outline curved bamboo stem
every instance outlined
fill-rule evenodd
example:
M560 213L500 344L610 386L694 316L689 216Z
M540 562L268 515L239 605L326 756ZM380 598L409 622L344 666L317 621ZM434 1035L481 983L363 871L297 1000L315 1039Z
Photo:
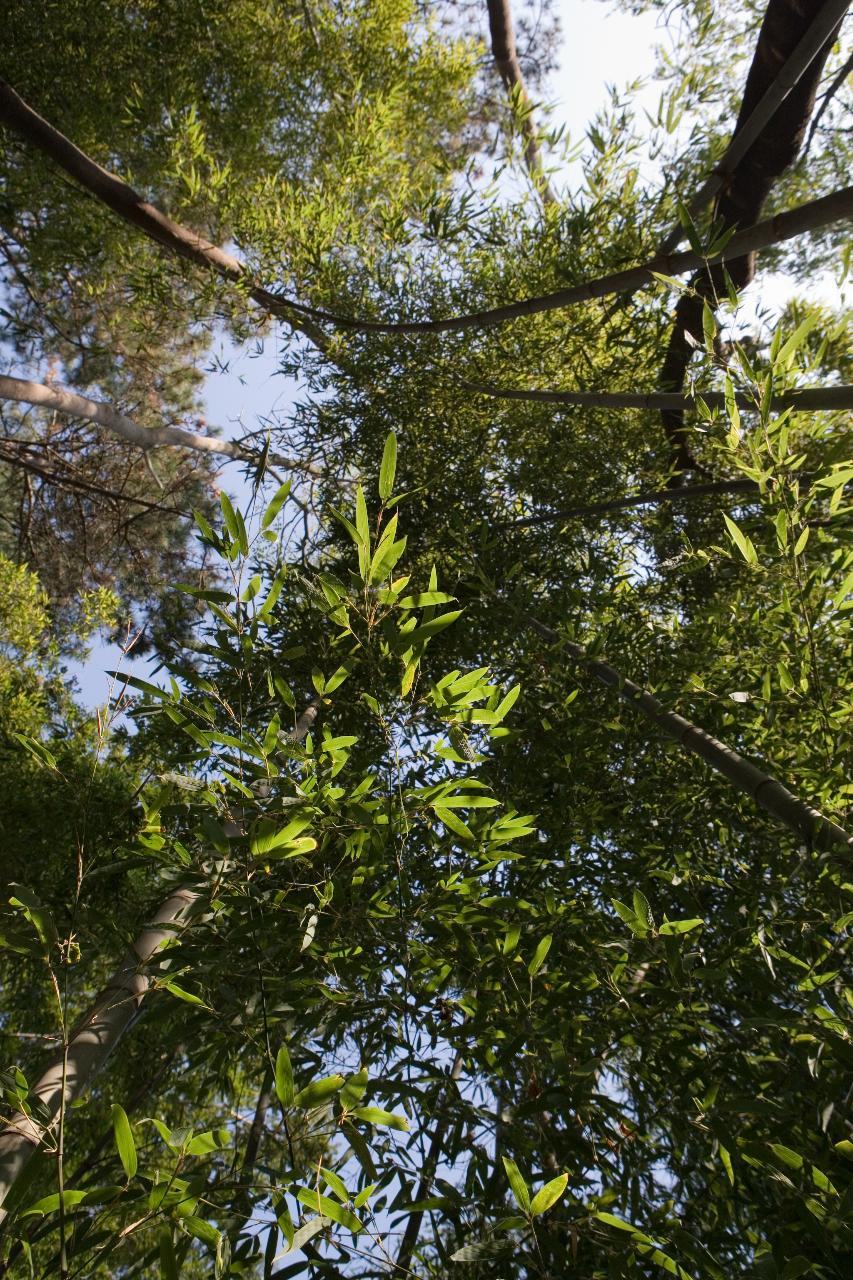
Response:
M181 887L170 895L132 945L119 969L71 1033L66 1052L58 1051L29 1092L28 1101L46 1109L47 1117L42 1120L21 1111L9 1123L0 1136L0 1206L36 1151L49 1137L60 1114L81 1095L92 1079L102 1068L136 1015L153 981L142 969L188 919L200 898L199 893Z
M657 255L645 263L548 294L536 296L484 311L433 320L391 322L342 315L311 307L247 282L244 263L168 218L118 178L104 170L33 110L6 82L0 81L0 119L42 150L92 194L126 220L175 253L210 269L235 283L248 284L248 296L260 306L302 331L322 350L329 348L326 336L309 322L328 322L342 329L390 334L459 331L474 328L481 329L512 320L635 289L653 283L656 273L672 276L740 257L853 217L853 185L751 226L735 234L719 254L708 256L691 251Z
M690 395L674 392L598 392L502 388L463 380L462 385L467 390L494 398L592 408L671 410L686 410L694 407L700 398L709 409L724 409L726 402L725 394L717 391L696 391ZM769 404L772 411L781 411L785 409L825 411L853 409L853 385L834 386L796 389L773 396ZM755 397L739 392L734 398L739 409L758 409Z
M25 102L7 82L0 80L0 120L45 153L83 187L120 217L173 253L215 272L232 283L247 286L249 297L305 335L322 351L327 347L326 335L307 318L309 309L294 305L264 290L251 287L244 264L241 260L170 218L121 179L105 170Z

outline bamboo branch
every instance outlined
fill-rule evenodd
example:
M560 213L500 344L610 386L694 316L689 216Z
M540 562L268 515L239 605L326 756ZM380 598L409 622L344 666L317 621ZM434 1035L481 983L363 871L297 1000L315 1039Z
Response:
M468 390L495 398L596 408L645 409L683 411L695 407L698 399L702 400L709 409L724 409L727 402L723 392L695 392L689 396L674 392L594 392L500 388L487 384L472 383L465 380L461 384ZM785 409L827 411L853 409L853 385L840 385L821 388L796 389L773 396L769 404L772 411L780 411ZM734 396L738 408L758 410L758 406L754 397L739 393Z
M735 750L678 714L667 710L652 694L625 677L613 667L602 660L589 657L584 647L568 640L534 618L527 618L531 628L549 643L560 645L602 683L617 690L622 699L642 712L647 718L688 752L697 755L768 812L816 848L843 847L847 855L853 855L853 835L791 792L782 784L744 758Z
M809 131L803 151L803 159L807 157L821 120L840 89L853 71L853 52L836 74L825 93L821 97L821 104L814 116L810 125Z
M174 427L143 427L107 403L93 400L63 389L9 376L0 376L0 398L50 409L64 415L89 421L105 428L113 434L144 450L156 447L176 447L215 454L240 461L252 461L256 456L236 442L209 437ZM270 453L269 461L275 465L292 470L299 470L320 477L323 470L312 464Z
M784 100L797 84L824 46L835 41L838 29L851 0L826 0L824 6L814 17L810 25L760 100L746 120L737 122L732 138L725 153L709 177L687 206L690 216L693 220L728 182L736 167L762 132ZM667 253L676 248L686 232L679 223L661 242L658 253Z
M203 901L201 892L180 887L171 894L131 946L120 968L70 1034L66 1052L61 1047L29 1091L28 1100L39 1104L48 1113L43 1121L20 1110L0 1133L0 1222L6 1214L2 1207L35 1152L46 1148L60 1114L87 1088L102 1069L124 1033L135 1018L152 984L152 978L143 971L163 945L179 930L188 925ZM302 741L312 729L319 713L320 699L314 698L299 717L291 735L293 741Z
M415 1204L429 1197L448 1123L447 1101L452 1086L461 1077L464 1059L461 1051L456 1054L442 1097L444 1105L440 1114L436 1121L430 1146L425 1160L415 1196ZM394 1267L395 1273L408 1273L414 1250L416 1246L425 1210L421 1209L409 1215Z
M265 1070L241 1164L241 1171L245 1173L256 1162L265 1126L267 1113L274 1096L274 1072L269 1066Z
M487 4L493 57L510 99L516 94L521 112L520 126L525 140L524 154L526 166L544 204L551 204L557 201L544 173L538 142L538 132L534 120L531 101L527 92L516 46L512 16L509 0L487 0Z
M645 492L636 495L569 508L491 525L492 529L522 528L560 521L597 515L639 506L686 501L722 493L744 493L758 495L761 489L756 482L746 479L733 479L705 483L679 488Z
M325 335L308 332L305 317L355 331L386 333L446 332L489 327L509 320L563 308L585 301L630 291L654 282L656 273L672 276L739 257L853 217L853 187L848 187L737 232L719 254L710 257L691 251L658 255L633 268L608 274L546 295L540 295L483 311L434 320L389 322L336 314L303 304L260 287L250 286L247 294L263 308L295 325L296 312L303 331L324 351L328 345ZM48 154L90 192L158 242L237 283L246 282L243 263L208 243L154 209L119 179L105 171L33 111L6 83L0 80L0 122L6 123Z

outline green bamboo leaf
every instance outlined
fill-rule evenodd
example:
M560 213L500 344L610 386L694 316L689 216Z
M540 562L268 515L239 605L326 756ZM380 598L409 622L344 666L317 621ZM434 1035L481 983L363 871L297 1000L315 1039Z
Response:
M56 759L52 752L37 739L18 732L12 732L11 736L41 765L47 767L55 772L59 772Z
M364 1225L351 1211L330 1198L323 1195L318 1191L300 1188L296 1197L309 1208L346 1227L355 1234L364 1229Z
M232 594L224 590L198 588L182 583L176 583L175 589L194 598L204 601L225 604L231 603L234 598Z
M662 936L672 936L685 934L703 926L705 922L702 918L691 918L678 921L665 921L660 927L658 931Z
M409 631L402 633L396 643L397 652L402 652L439 633L458 619L461 615L461 610L447 612L420 625Z
M392 495L396 471L397 455L397 446L396 437L392 431L387 437L384 446L379 475L379 496L383 503Z
M210 1007L199 997L193 993L179 986L172 981L166 981L160 984L162 988L168 991L174 996L187 1003L207 1009Z
M228 531L234 541L239 541L239 532L240 532L235 510L227 494L223 491L220 495L220 504L225 524Z
M403 1131L407 1131L409 1126L408 1121L405 1116L392 1113L376 1107L369 1106L353 1108L350 1115L367 1123Z
M288 1108L293 1105L295 1096L293 1074L291 1060L286 1046L282 1045L279 1049L276 1057L274 1077L276 1094L283 1108Z
M343 1204L349 1201L349 1193L345 1185L340 1177L330 1169L321 1169L321 1175L326 1183Z
M368 1071L367 1067L362 1067L359 1072L347 1078L346 1082L340 1092L340 1100L342 1105L348 1109L358 1104L366 1091L368 1080Z
M528 1189L521 1173L515 1161L510 1157L502 1156L502 1160L513 1195L519 1207L525 1215L530 1215L531 1209L531 1201Z
M564 1173L545 1184L533 1197L530 1207L530 1213L533 1217L543 1214L557 1202L565 1191L568 1181L568 1174Z
M127 685L162 701L173 701L174 697L171 692L142 679L120 671L108 671L104 674L115 679L123 685Z
M737 525L725 512L723 518L730 537L748 564L755 566L758 562L758 557L751 539L741 531Z
M797 556L801 554L805 547L810 535L810 526L806 525L800 534L794 547L794 555Z
M136 1175L138 1165L136 1148L129 1120L125 1111L119 1104L112 1104L111 1113L117 1150L128 1181Z
M325 1104L344 1085L344 1077L336 1073L313 1082L295 1094L293 1101L294 1105L306 1109L310 1109Z
M543 965L552 945L553 937L549 934L539 941L533 956L528 965L528 973L532 978L539 972Z
M635 1228L629 1223L605 1211L597 1211L592 1215L598 1220L608 1225L631 1233L635 1233Z
M330 1225L330 1219L325 1214L310 1220L295 1232L283 1254L299 1250L316 1235Z
M788 366L797 350L803 345L805 339L821 320L821 316L817 313L813 312L796 328L794 332L782 345L779 350L774 363L784 368Z
M367 581L369 572L371 539L370 538L369 520L362 486L358 485L356 496L356 519L355 524L358 540L359 570L362 580Z
M433 806L436 817L450 830L464 840L474 842L474 836L470 829L452 809L444 808L438 803Z
M730 1184L733 1186L735 1182L735 1178L732 1163L731 1156L727 1148L720 1142L719 1147L720 1157Z
M289 495L292 485L292 480L287 480L278 489L269 503L264 514L261 525L262 530L268 529L275 519Z
M409 595L397 601L397 608L409 610L455 602L456 598L444 592L436 591L428 591Z
M311 814L304 814L295 817L282 827L272 818L260 818L253 827L250 837L250 852L257 857L264 857L277 850L288 846L299 837L304 830L311 825L312 819Z
M8 901L14 907L19 909L35 930L45 952L48 953L58 941L58 935L52 915L37 896L26 886L14 883L8 886L13 892Z
M508 925L502 944L502 951L503 955L508 956L514 952L518 944L521 932L521 927L517 924Z
M650 905L644 894L639 890L633 890L633 902L634 912L637 920L650 929L654 929L654 920Z

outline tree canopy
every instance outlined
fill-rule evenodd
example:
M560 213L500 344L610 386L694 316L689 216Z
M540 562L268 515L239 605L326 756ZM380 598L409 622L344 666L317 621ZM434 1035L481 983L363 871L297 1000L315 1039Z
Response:
M5 885L0 926L3 1127L0 1131L0 1275L77 1277L553 1277L789 1280L848 1276L853 1252L851 762L851 320L841 292L849 262L850 95L843 4L681 2L664 12L654 117L617 86L578 144L543 102L559 46L554 14L499 2L423 5L412 0L80 3L16 6L0 65L0 244L6 336L0 452L0 778ZM223 334L236 347L275 341L293 404L226 440L202 418L200 393ZM103 634L135 637L151 668L123 664L94 717L79 706L64 664Z

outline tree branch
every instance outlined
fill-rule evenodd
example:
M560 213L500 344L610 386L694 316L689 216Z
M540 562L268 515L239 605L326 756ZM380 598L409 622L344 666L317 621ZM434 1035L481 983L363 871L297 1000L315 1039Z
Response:
M512 16L509 0L487 0L487 4L493 57L511 102L515 98L520 109L520 125L525 140L524 155L527 169L545 205L557 202L544 172L538 142L538 134L533 115L532 104L527 92L516 47Z
M718 481L678 488L644 492L637 495L564 509L510 521L493 523L490 527L494 529L525 528L560 521L597 515L640 506L686 501L724 493L742 493L758 495L760 491L758 484L748 479L735 479Z
M807 157L817 129L821 120L834 98L853 70L853 52L851 54L833 79L825 93L821 97L821 105L814 115L803 151L803 158Z
M415 1204L429 1197L448 1123L447 1103L451 1086L461 1078L464 1060L461 1050L456 1055L445 1087L442 1094L443 1108L435 1123L432 1140L425 1160L415 1196ZM413 1253L416 1246L425 1210L421 1209L409 1215L394 1267L397 1273L408 1273Z
M177 508L173 508L102 486L93 482L82 480L72 475L62 475L43 467L24 455L27 447L33 447L16 441L2 440L0 444L0 459L9 465L16 466L38 476L50 485L90 493L109 498L120 503L129 503L148 510L190 518L190 513ZM22 452L14 452L18 448L22 448Z
M143 427L110 405L58 388L14 377L0 375L0 398L50 409L67 416L83 419L103 427L119 437L145 450L155 447L176 447L214 454L241 461L254 461L257 457L238 443L205 436L174 427ZM324 473L314 465L271 453L269 460L274 465L319 476Z

